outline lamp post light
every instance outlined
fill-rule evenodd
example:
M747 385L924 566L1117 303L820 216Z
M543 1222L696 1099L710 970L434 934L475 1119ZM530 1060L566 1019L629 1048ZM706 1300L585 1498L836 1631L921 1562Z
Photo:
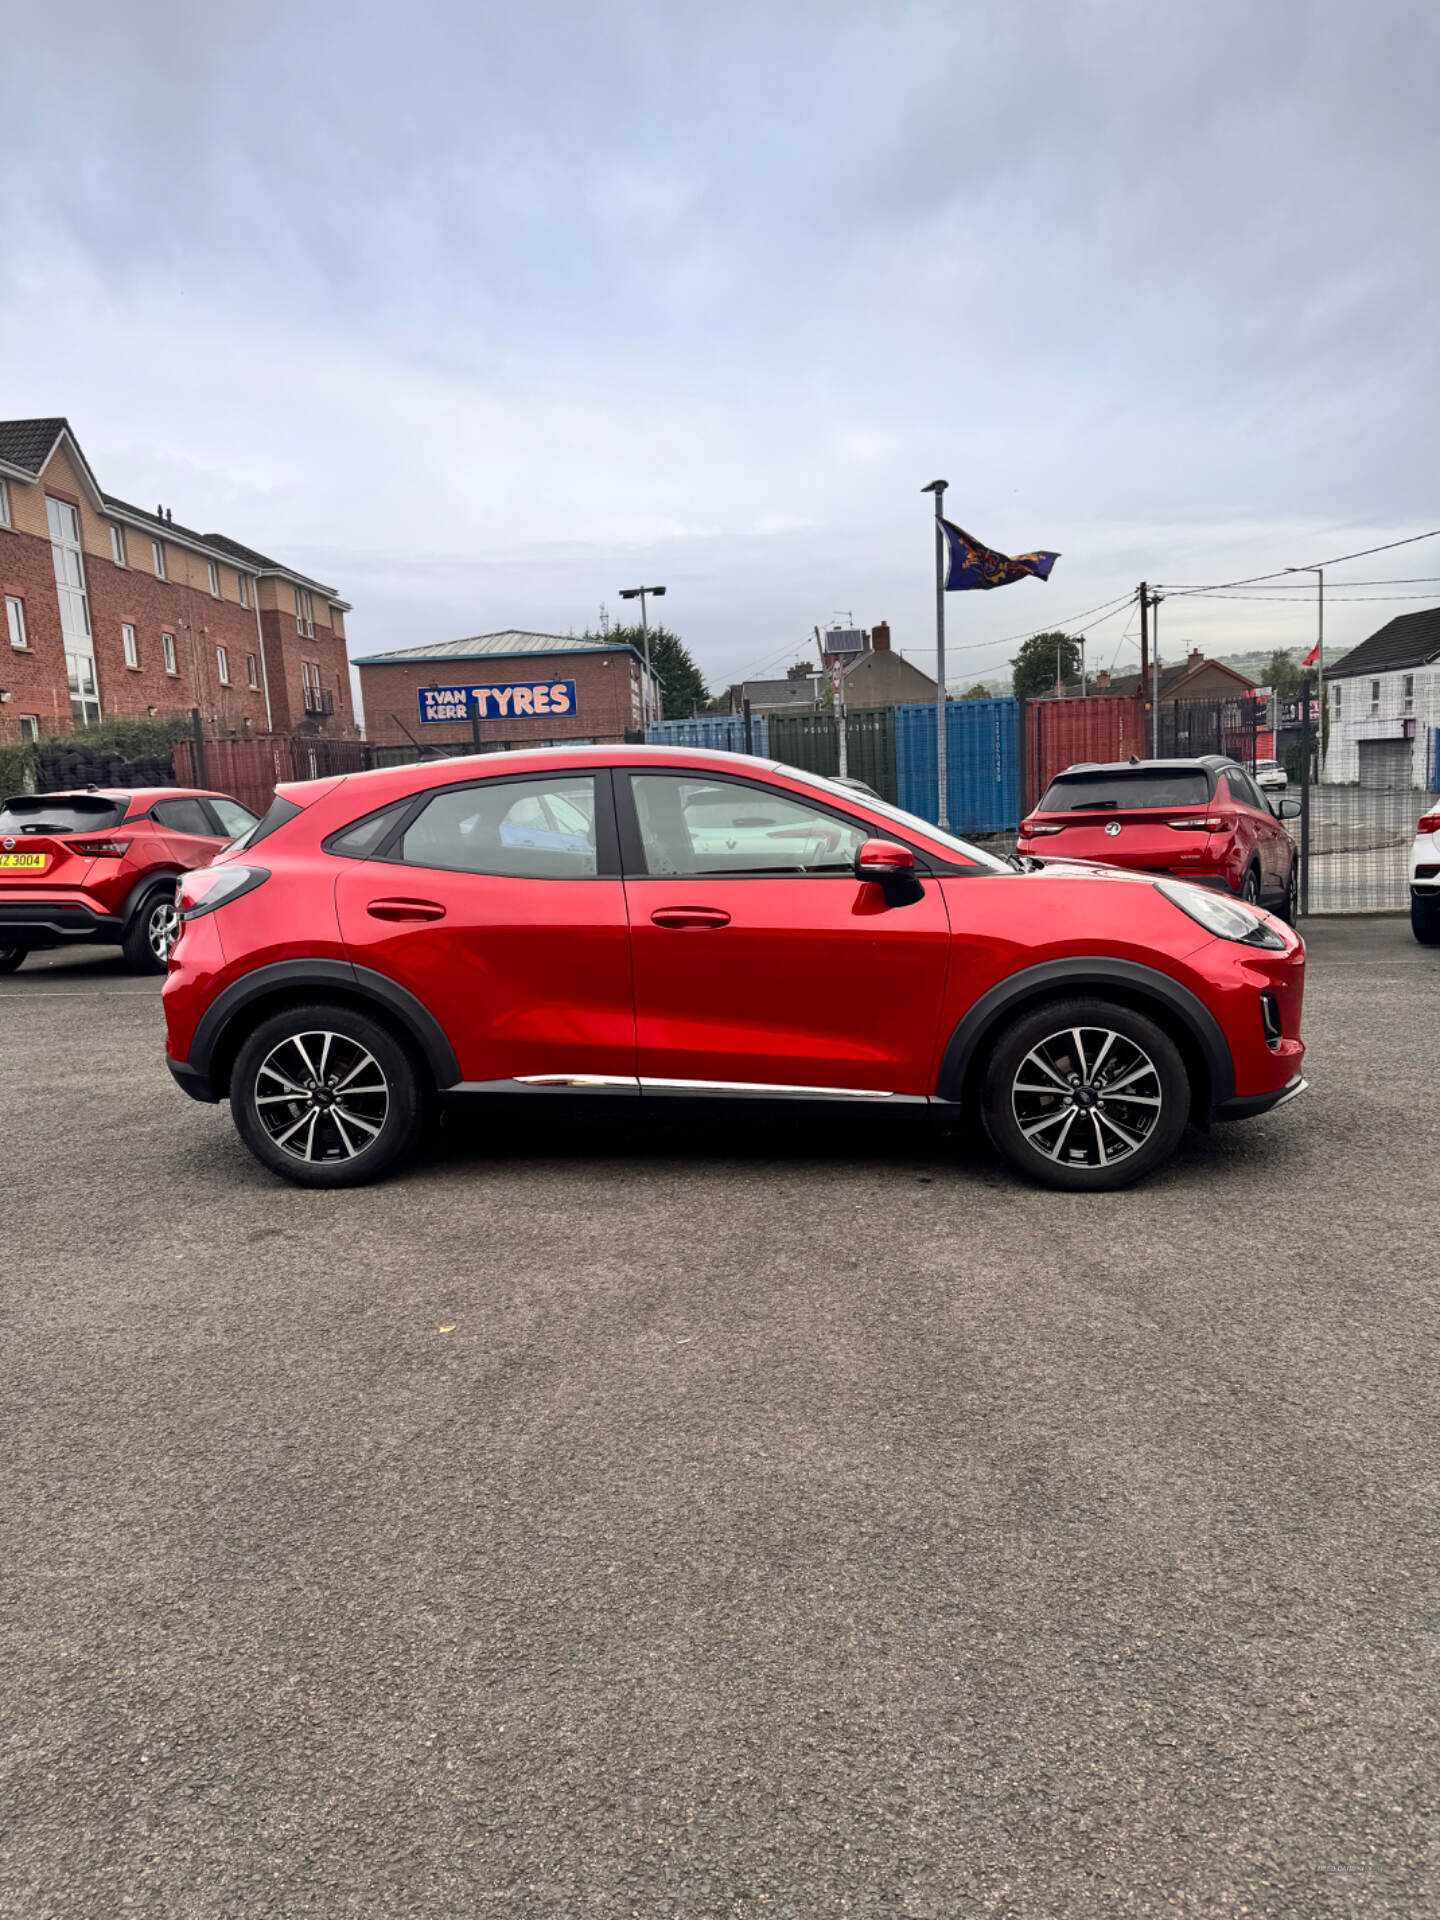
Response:
M645 689L645 709L648 717L651 697L651 668L647 613L647 596L662 597L666 592L666 586L661 585L619 590L619 597L626 600L639 599L640 607L646 680Z

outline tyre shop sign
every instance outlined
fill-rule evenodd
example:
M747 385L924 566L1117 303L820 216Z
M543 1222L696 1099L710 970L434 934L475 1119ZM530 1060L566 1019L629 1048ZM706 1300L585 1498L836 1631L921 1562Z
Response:
M467 722L473 709L480 719L506 719L575 714L576 710L576 689L574 680L553 680L530 683L504 683L422 688L418 690L419 718L424 724Z

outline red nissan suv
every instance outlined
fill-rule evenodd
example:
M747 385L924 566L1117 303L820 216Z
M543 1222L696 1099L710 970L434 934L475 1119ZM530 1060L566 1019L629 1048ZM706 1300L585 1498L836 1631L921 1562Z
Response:
M91 790L16 796L0 806L0 973L15 971L32 950L92 942L120 945L133 972L163 972L177 925L173 898L178 875L209 860L229 841L256 825L256 815L229 796L176 788Z
M1299 802L1277 798L1274 808L1244 769L1222 755L1208 755L1186 760L1084 764L1070 767L1050 783L1036 810L1022 822L1017 847L1020 854L1099 861L1156 876L1170 876L1228 892L1246 902L1263 904L1292 924L1298 906L1298 852L1282 821L1300 815Z
M199 1101L228 1099L241 1138L264 1165L297 1183L340 1187L381 1175L417 1145L429 1110L473 1096L768 1097L979 1106L997 1149L1021 1170L1053 1186L1087 1190L1123 1186L1170 1156L1185 1125L1257 1115L1301 1091L1303 942L1278 920L1198 887L1072 865L1000 860L880 800L784 765L704 750L630 747L517 752L368 772L283 787L256 828L178 889L180 927L163 993L170 1072Z

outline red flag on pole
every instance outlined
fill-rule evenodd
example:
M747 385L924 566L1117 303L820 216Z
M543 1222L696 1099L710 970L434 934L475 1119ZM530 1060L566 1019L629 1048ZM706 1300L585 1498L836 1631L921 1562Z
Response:
M1318 641L1303 659L1301 663L1303 667L1310 667L1315 665L1318 661L1319 649Z

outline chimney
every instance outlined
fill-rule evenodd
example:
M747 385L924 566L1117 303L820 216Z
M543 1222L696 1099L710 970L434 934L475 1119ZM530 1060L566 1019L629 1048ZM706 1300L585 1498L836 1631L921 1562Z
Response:
M1094 676L1094 684L1098 690L1108 690L1110 686L1110 673L1108 669L1101 669Z
M1192 648L1189 654L1187 662L1187 669L1192 670L1205 663L1205 656L1202 649Z
M888 622L883 621L876 624L872 632L872 648L874 652L891 651L891 637Z

